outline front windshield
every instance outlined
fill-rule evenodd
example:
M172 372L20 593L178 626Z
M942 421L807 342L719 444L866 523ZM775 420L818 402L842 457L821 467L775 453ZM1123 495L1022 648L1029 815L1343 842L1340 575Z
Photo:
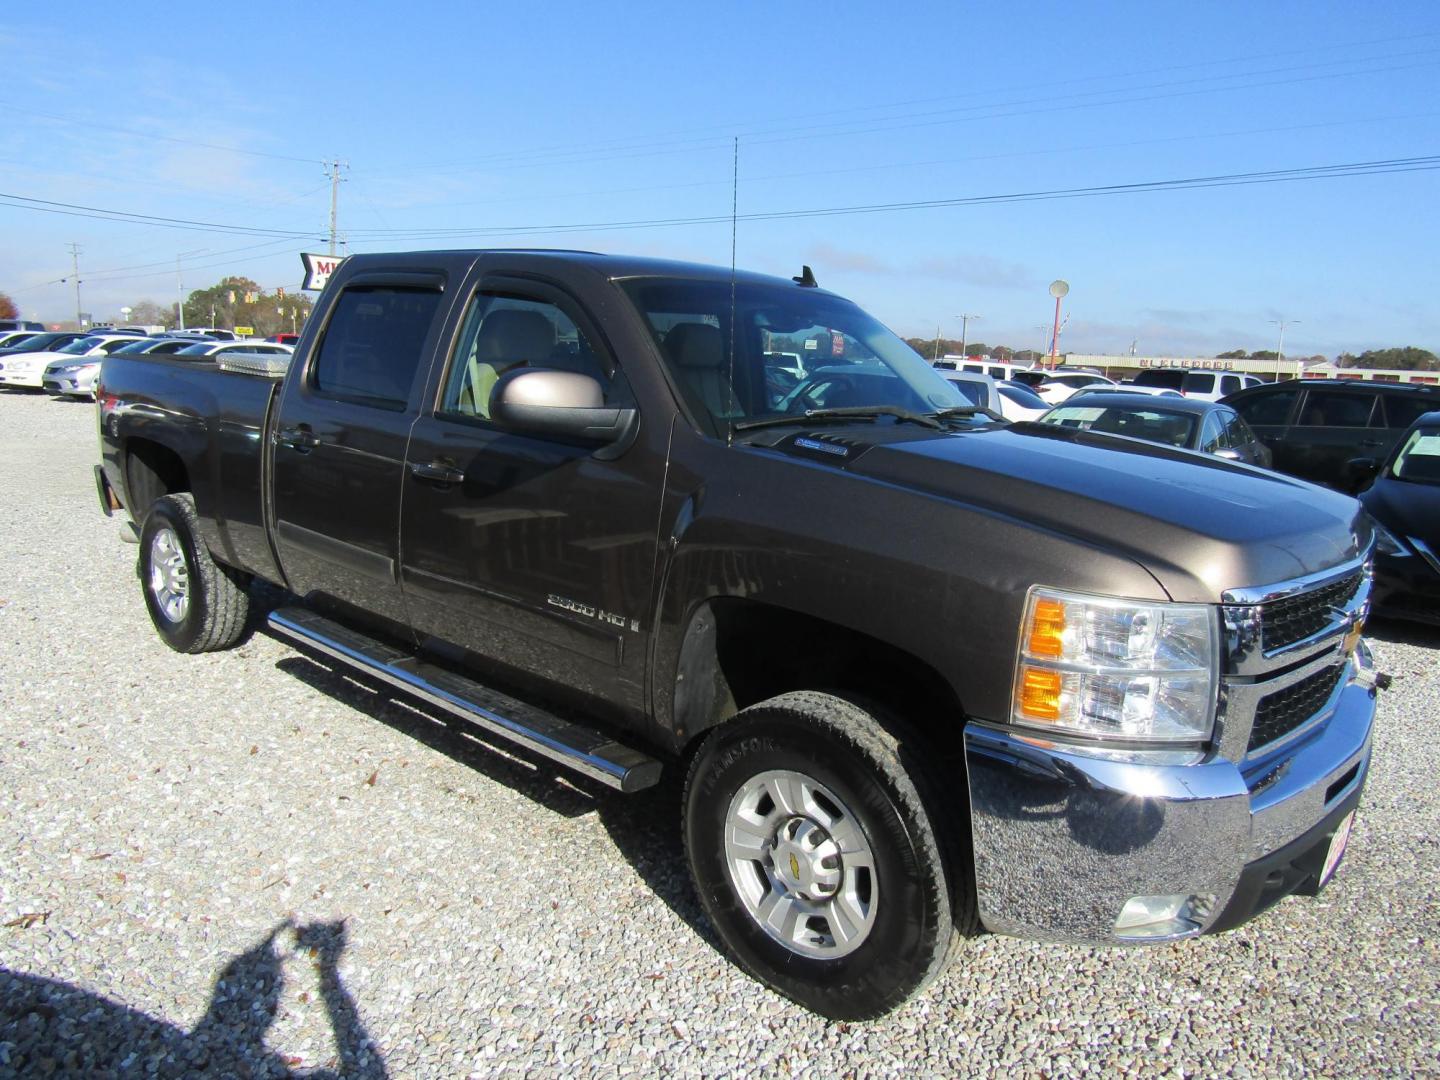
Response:
M97 337L84 337L71 342L57 351L68 354L80 355L101 344L104 339Z
M1395 478L1407 481L1430 484L1440 484L1440 428L1419 428L1412 433L1395 458L1391 471Z
M639 279L621 283L649 326L677 384L700 423L717 436L733 424L793 417L800 423L808 410L881 407L927 414L968 405L966 398L889 330L848 300L796 287L739 282L734 288L734 346L732 358L732 285L728 282Z
M1109 406L1067 405L1058 406L1039 420L1044 423L1100 433L1121 435L1184 448L1189 445L1197 424L1197 416L1155 409Z

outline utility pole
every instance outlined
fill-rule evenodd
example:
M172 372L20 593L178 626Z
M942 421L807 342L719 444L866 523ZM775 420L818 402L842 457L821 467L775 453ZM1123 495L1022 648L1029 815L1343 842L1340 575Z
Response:
M962 323L962 339L961 356L966 356L966 345L968 338L968 321L981 319L982 315L963 313L956 316Z
M348 163L337 159L325 163L327 175L331 181L331 196L329 238L329 254L333 256L336 252L338 232L338 193L341 180L340 172L342 168L349 168Z
M177 287L177 329L185 330L185 317L183 308L184 300L183 286L181 270L181 261L184 257L199 254L210 249L196 249L176 254Z
M83 252L77 242L71 242L69 246L72 257L72 277L74 281L76 304L76 324L77 330L83 330L81 311L81 297L80 288L81 282L78 267L78 257Z
M1268 321L1273 325L1279 325L1279 339L1278 343L1275 373L1275 381L1279 382L1281 377L1283 358L1283 348L1285 329L1288 325L1296 325L1302 321L1297 319L1293 320L1277 319Z
M937 324L932 360L932 365L939 360L939 351L941 327Z

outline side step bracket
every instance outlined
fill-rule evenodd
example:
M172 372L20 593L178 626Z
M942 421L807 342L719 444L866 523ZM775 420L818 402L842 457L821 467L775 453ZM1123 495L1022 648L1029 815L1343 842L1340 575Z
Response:
M656 785L662 766L658 759L619 744L600 732L571 722L375 640L305 608L287 607L272 611L267 623L274 631L320 653L377 678L507 740L627 794Z

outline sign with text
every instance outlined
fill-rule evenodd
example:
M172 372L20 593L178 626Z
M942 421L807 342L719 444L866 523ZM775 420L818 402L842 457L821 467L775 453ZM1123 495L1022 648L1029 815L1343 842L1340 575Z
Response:
M254 328L250 326L235 326L234 330L236 334L245 337L253 336L255 332Z
M305 277L301 289L309 291L322 291L330 276L344 260L344 256L307 253L302 253L301 257L305 270Z

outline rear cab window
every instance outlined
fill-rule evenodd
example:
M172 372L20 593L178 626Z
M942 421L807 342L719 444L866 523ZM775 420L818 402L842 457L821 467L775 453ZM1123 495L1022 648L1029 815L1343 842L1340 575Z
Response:
M438 289L403 286L358 285L347 287L336 302L307 375L309 388L317 395L390 411L403 411L407 403L428 334L443 295Z

